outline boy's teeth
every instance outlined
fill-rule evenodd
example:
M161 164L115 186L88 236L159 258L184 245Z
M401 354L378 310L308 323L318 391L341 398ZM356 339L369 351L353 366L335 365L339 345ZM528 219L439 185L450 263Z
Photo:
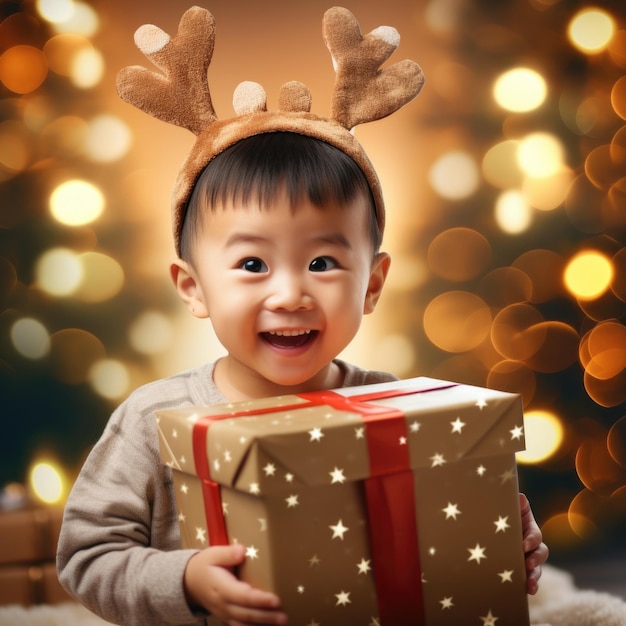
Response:
M310 334L311 330L279 330L275 331L269 331L269 335L286 336L297 336L306 334Z

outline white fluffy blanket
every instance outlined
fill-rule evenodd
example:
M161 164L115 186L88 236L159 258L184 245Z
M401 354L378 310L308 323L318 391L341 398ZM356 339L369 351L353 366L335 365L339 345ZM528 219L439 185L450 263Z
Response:
M576 588L570 575L565 571L548 566L544 566L539 593L530 599L531 622L533 626L626 626L626 602L621 598L602 592L591 590L583 590ZM17 606L0 607L0 626L103 626L108 624L78 605L69 603L53 606L44 605L26 608Z

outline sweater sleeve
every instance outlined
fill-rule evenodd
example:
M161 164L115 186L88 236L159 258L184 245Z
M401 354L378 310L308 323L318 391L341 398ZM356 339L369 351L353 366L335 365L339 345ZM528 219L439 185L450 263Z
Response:
M200 623L187 606L183 589L183 575L188 560L196 551L180 549L180 542L171 471L160 463L157 430L153 414L154 404L142 409L137 397L146 396L145 392L132 396L113 413L102 436L89 455L75 483L67 502L58 548L57 563L61 583L81 603L107 621L128 626L152 626Z

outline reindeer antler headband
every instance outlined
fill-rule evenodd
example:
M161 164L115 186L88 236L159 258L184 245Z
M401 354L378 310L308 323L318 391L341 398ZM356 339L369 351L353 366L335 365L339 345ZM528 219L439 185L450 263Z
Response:
M398 47L400 37L394 27L382 26L363 36L356 18L346 9L334 6L325 13L323 21L323 37L332 57L336 78L329 119L310 113L311 97L308 87L297 81L285 83L280 89L277 111L266 111L266 94L261 85L251 82L241 83L235 90L233 100L236 117L219 121L213 108L207 80L207 72L213 53L215 34L215 20L209 12L199 7L191 7L181 18L177 35L173 38L154 25L144 25L135 32L135 44L164 74L154 72L138 66L126 67L118 73L117 88L122 99L156 118L188 129L197 136L196 142L183 164L175 184L172 202L172 218L176 249L180 255L180 237L187 204L197 179L211 159L243 138L269 132L293 132L323 140L349 155L360 167L368 180L376 206L378 224L382 234L385 220L384 205L378 177L366 153L350 131L354 126L382 118L396 111L419 93L424 81L423 73L416 63L405 60L385 68L380 67Z

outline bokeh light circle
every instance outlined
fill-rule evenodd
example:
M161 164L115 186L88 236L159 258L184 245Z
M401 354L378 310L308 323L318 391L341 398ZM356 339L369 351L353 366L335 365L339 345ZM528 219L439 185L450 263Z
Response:
M532 293L532 284L529 278L525 273L518 269L513 267L501 267L491 271L482 278L477 289L477 294L481 297L491 306L500 309L511 304L529 301Z
M615 24L613 18L604 10L597 8L587 8L578 12L570 21L567 31L568 37L573 45L586 54L597 54L607 48L612 38L615 31Z
M562 256L552 250L537 248L524 253L517 258L511 265L525 273L531 281L532 291L529 301L533 303L542 303L564 294L562 278L565 262Z
M597 436L586 437L578 448L575 459L575 467L580 480L589 490L601 495L609 496L615 490L626 482L626 470L616 463L609 452L605 438Z
M87 134L85 140L85 151L92 160L98 162L110 162L115 161L123 157L128 151L130 147L132 138L131 132L127 125L118 118L111 115L100 115L92 120L89 124Z
M64 494L64 485L62 477L56 466L51 463L43 461L39 461L34 464L30 471L30 483L34 493L40 500L48 504L52 504L60 501Z
M524 413L524 424L526 449L516 453L516 460L523 464L535 464L543 462L555 454L561 445L564 431L560 419L554 413L544 410L534 410Z
M21 318L12 325L10 333L12 343L15 349L23 356L30 359L40 359L44 357L49 353L50 347L50 337L48 332L44 325L38 320L31 318Z
M477 190L480 182L479 172L474 158L468 153L461 151L451 151L440 157L433 165L429 173L430 184L437 194L444 198L452 200L458 200L469 197Z
M517 158L519 147L519 141L515 140L505 140L491 147L485 154L482 161L482 171L485 178L490 184L498 188L505 189L520 187L524 177Z
M127 394L130 384L130 378L128 370L124 364L119 361L112 359L103 359L96 362L91 366L88 377L91 385L96 392L101 396L108 399L116 400L122 398Z
M129 343L133 349L142 354L152 355L160 353L168 349L173 341L173 331L172 324L167 316L157 311L146 311L138 316L131 325L128 332Z
M520 303L510 305L504 308L495 316L491 329L491 339L494 347L504 358L512 360L523 361L536 353L542 346L546 338L545 329L543 333L531 332L536 327L543 322L544 318L538 310L529 304Z
M491 368L488 374L486 382L486 387L514 393L521 394L524 407L528 406L534 397L536 389L536 376L532 369L522 362L518 361L505 360L497 363Z
M532 208L526 199L523 193L517 190L508 190L500 194L496 200L495 209L495 220L503 232L511 234L518 234L527 230L532 222L533 215Z
M40 289L53 296L66 296L72 294L78 287L83 279L83 268L77 255L74 251L64 248L54 248L43 253L36 263L35 272L37 285Z
M520 141L517 155L519 164L522 170L529 176L539 178L553 176L563 169L564 165L564 150L561 142L555 135L545 132L532 132Z
M493 95L497 103L503 108L512 112L527 112L538 108L545 100L547 93L547 85L542 76L534 70L524 67L518 67L507 71L498 77L493 88Z
M475 230L463 227L449 228L435 237L431 242L427 251L427 260L429 268L434 274L451 281L466 281L482 273L489 264L492 256L490 244L484 236Z
M94 185L86 181L74 179L61 184L53 191L50 197L50 208L53 215L60 223L72 226L84 225L94 221L100 216L104 209L105 201L101 191Z
M610 454L614 461L622 467L626 469L626 416L622 416L611 426L607 438L607 446Z
M18 94L27 94L37 89L46 79L48 72L48 64L42 52L33 46L25 45L15 45L4 52L0 57L0 81L11 91Z
M88 252L80 254L77 258L82 268L82 278L73 295L78 299L88 302L101 302L111 299L119 293L124 284L124 272L121 265L114 259L107 255L97 252Z
M611 261L598 251L589 250L578 253L570 260L565 269L563 277L566 288L577 298L583 300L594 300L604 293L610 286L613 276L613 267Z
M433 299L426 308L423 319L424 330L432 343L441 349L448 352L464 352L475 348L488 336L491 323L491 312L483 300L474 294L463 291L452 291L441 294Z
M625 120L626 120L626 76L622 76L615 83L611 92L611 103L615 113Z

